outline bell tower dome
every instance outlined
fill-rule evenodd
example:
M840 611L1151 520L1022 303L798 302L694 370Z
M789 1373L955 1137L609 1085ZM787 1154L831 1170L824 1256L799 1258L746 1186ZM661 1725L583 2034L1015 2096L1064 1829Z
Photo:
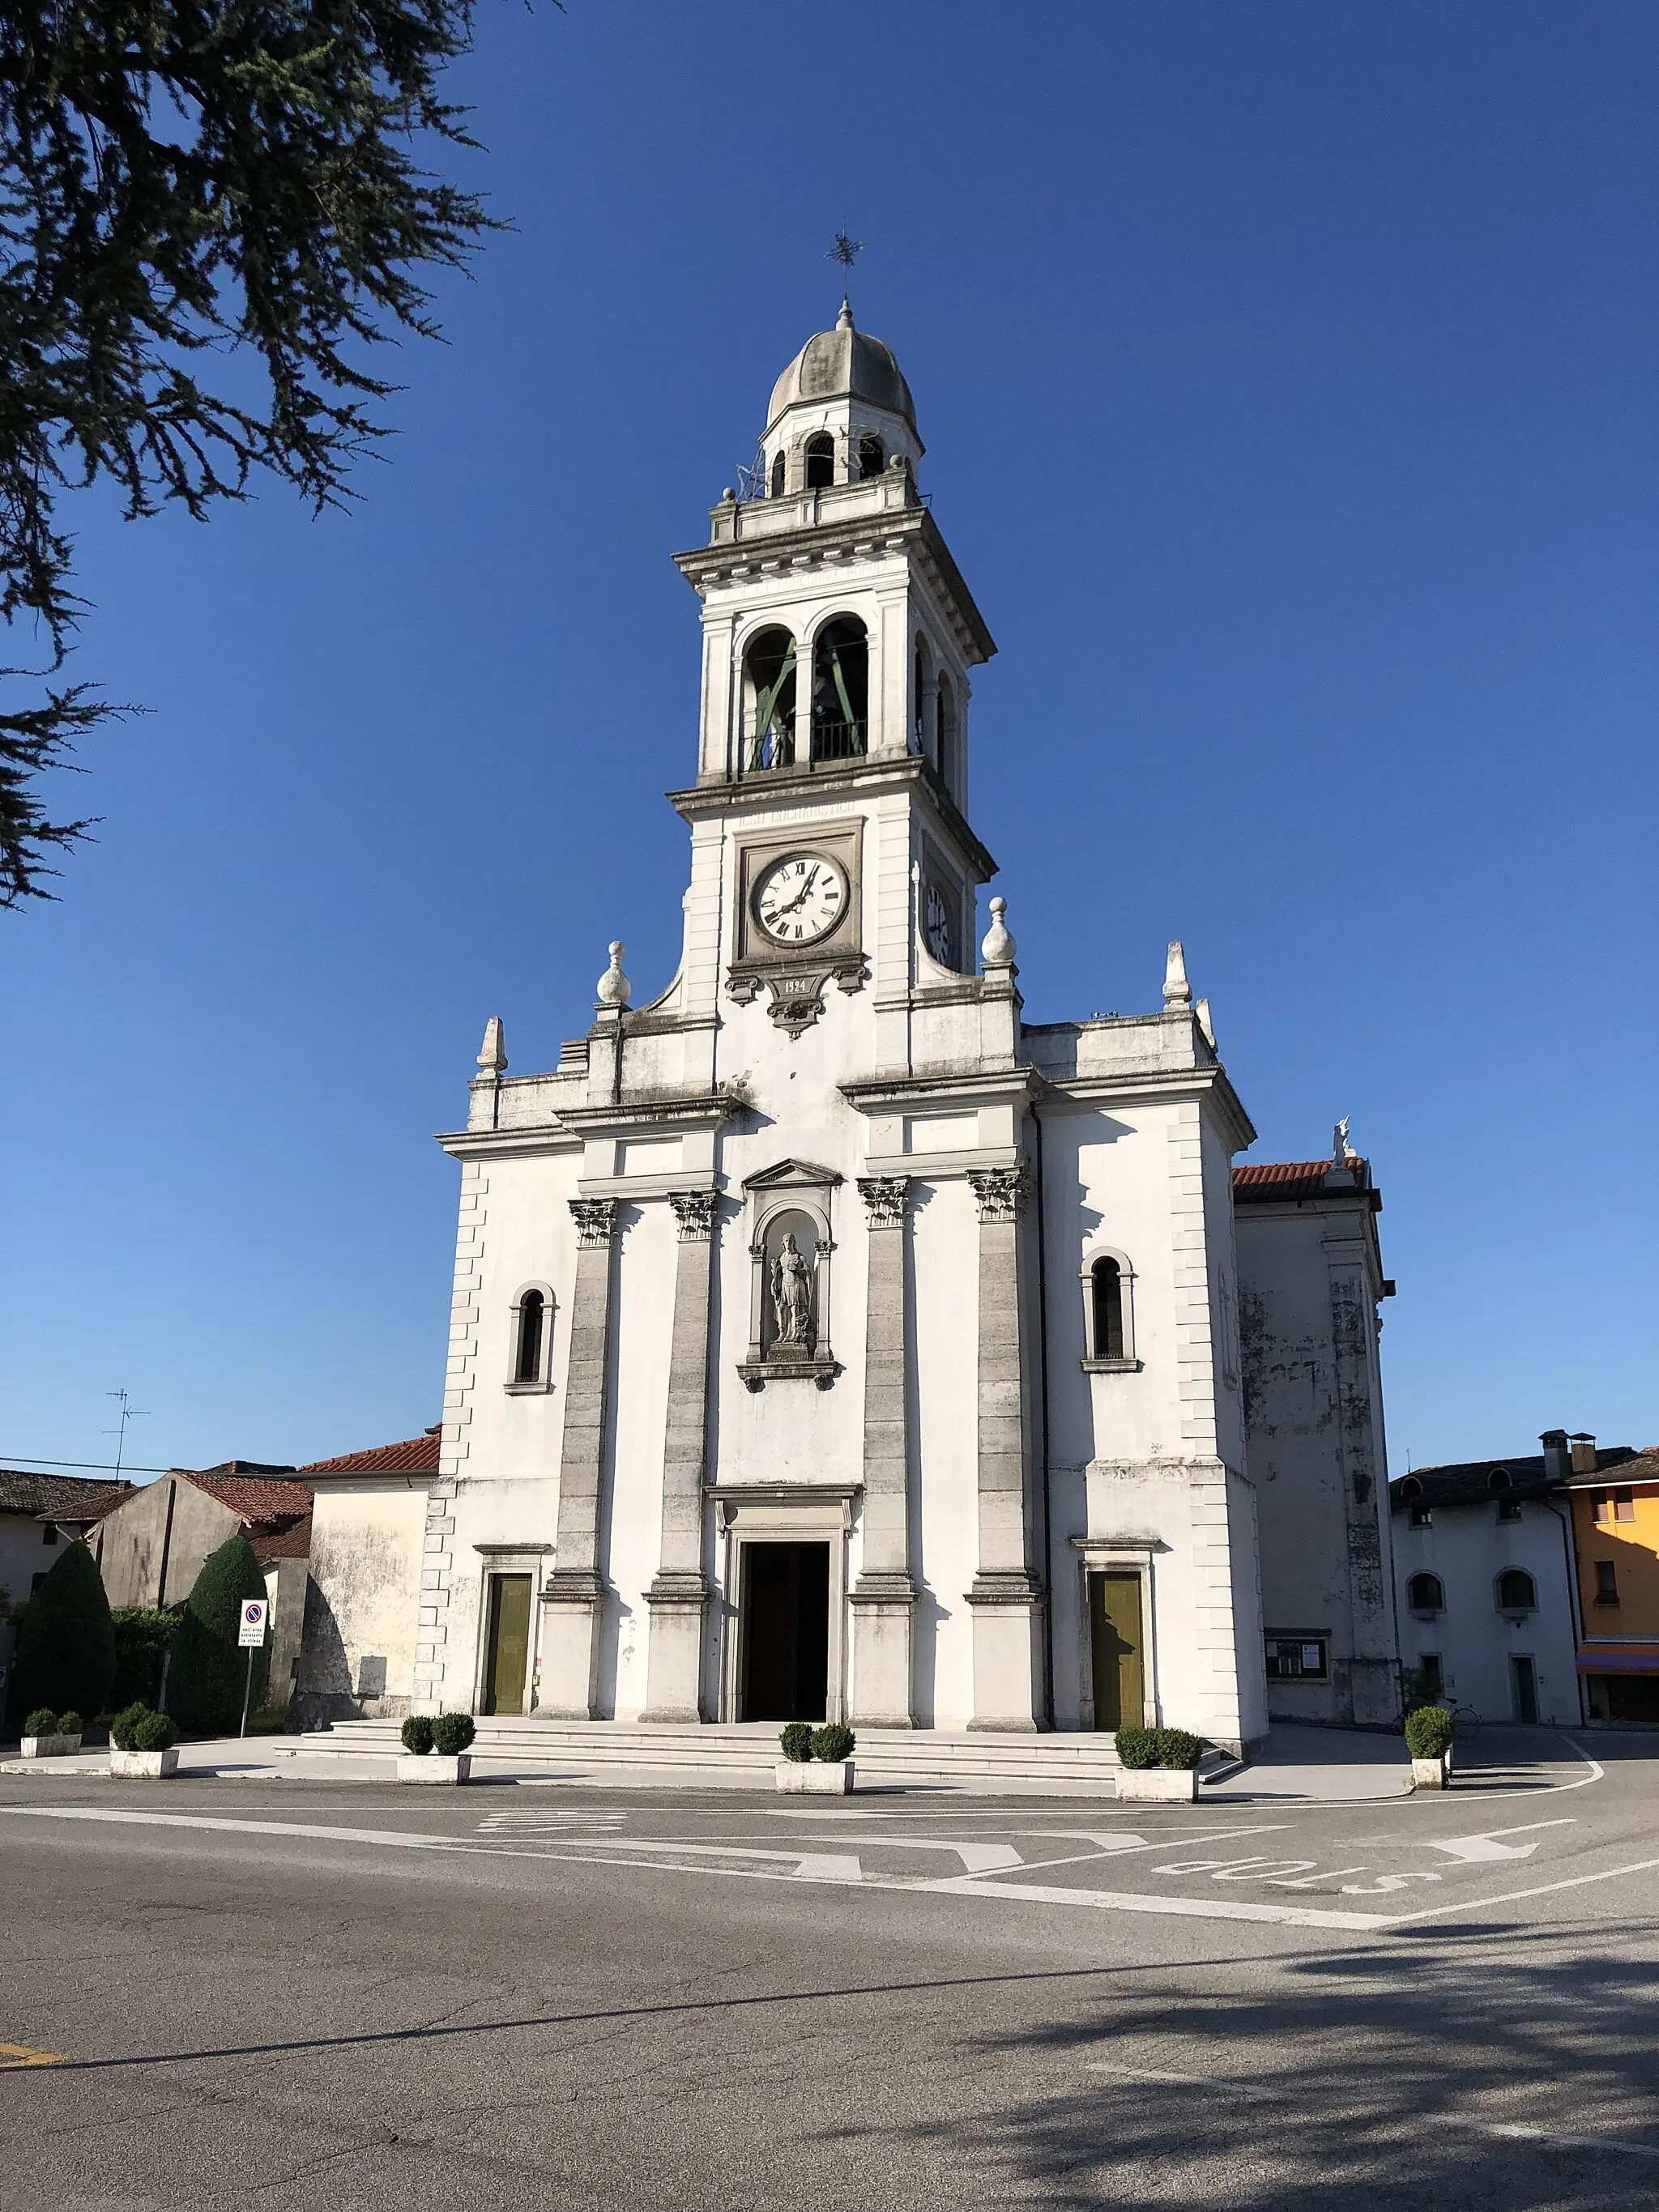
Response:
M811 337L775 384L760 449L769 496L876 479L887 466L898 465L914 473L924 449L917 433L911 393L890 350L879 340L855 328L848 302L844 301L835 329Z

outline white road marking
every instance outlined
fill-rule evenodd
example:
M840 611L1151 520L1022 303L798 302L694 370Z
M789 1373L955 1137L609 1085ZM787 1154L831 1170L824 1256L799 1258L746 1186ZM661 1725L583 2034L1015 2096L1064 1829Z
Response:
M1020 1853L1011 1845L963 1840L941 1840L889 1835L865 1839L872 1846L952 1852L960 1858L965 1872L976 1873L1005 1870L1024 1864ZM834 1838L812 1838L805 1840L815 1842L841 1840Z
M1443 1877L1437 1872L1409 1872L1405 1874L1380 1875L1375 1882L1368 1885L1343 1884L1343 1893L1353 1895L1378 1894L1396 1893L1415 1882L1440 1882Z
M1483 1911L1509 1903L1659 1868L1659 1856L1497 1896L1468 1895L1438 1907L1387 1915L1216 1898L1185 1899L1162 1893L1123 1893L994 1880L967 1873L939 1880L865 1875L855 1856L714 1845L692 1846L666 1839L633 1838L632 1848L642 1851L655 1847L682 1854L674 1860L619 1856L619 1839L568 1838L567 1849L517 1846L468 1838L345 1827L326 1824L267 1821L110 1808L0 1805L0 1816L164 1827L482 1856L707 1875L718 1878L782 1881L815 1880L865 1887L1176 1917L1196 1917L1374 1933L1410 1928L1446 1913ZM691 1851L728 1863L716 1867L686 1863ZM757 1866L730 1864L739 1855L769 1863ZM1397 1886L1408 1877L1385 1877Z
M1427 1846L1471 1863L1526 1858L1533 1855L1539 1847L1537 1843L1517 1846L1497 1841L1497 1838L1577 1823L1570 1815L1556 1819L1452 1839L1425 1838L1420 1840Z
M1461 2128L1498 2137L1579 2149L1603 2151L1641 2159L1659 2160L1659 2147L1607 2137L1556 2132L1527 2124L1501 2122L1450 2112L1425 2112L1415 2107L1412 2118L1434 2125ZM1223 2091L1251 2101L1301 2106L1297 2118L1310 2123L1324 2117L1323 2100L1318 2112L1306 2109L1307 2099L1230 2077L1216 2077L1169 2070L1137 2068L1114 2062L1087 2062L1086 2071L1132 2079Z

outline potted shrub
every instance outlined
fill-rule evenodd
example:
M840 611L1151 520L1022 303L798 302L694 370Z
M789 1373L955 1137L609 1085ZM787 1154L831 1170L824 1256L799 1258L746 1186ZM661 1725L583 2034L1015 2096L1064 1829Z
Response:
M780 1743L783 1756L775 1765L775 1788L784 1794L849 1794L854 1787L852 1756L857 1741L853 1732L839 1723L830 1723L814 1729L806 1723L792 1723L781 1732Z
M411 1715L404 1722L400 1734L404 1753L397 1759L396 1775L398 1782L425 1785L455 1786L470 1781L470 1747L476 1735L476 1724L470 1713L446 1712L435 1716Z
M82 1742L82 1720L79 1714L71 1711L59 1715L44 1706L29 1712L25 1721L21 1748L23 1759L40 1759L79 1753Z
M1116 1796L1121 1800L1138 1802L1196 1802L1198 1791L1197 1769L1203 1748L1201 1739L1182 1729L1131 1727L1118 1730L1115 1740L1121 1765L1116 1778Z
M1412 1758L1413 1788L1443 1790L1449 1785L1454 1724L1451 1714L1442 1706L1430 1705L1413 1711L1406 1717L1404 1727L1407 1747Z
M134 1704L112 1718L110 1727L110 1772L118 1778L165 1778L176 1773L178 1767L178 1725L168 1715L153 1712L141 1704Z

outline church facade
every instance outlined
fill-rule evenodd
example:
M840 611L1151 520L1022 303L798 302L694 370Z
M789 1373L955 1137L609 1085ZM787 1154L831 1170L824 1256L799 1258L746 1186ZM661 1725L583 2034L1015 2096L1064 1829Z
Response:
M910 394L891 354L842 314L778 380L750 498L722 497L705 545L677 559L702 608L702 696L696 778L671 795L690 834L682 962L667 989L637 1005L614 944L591 1027L546 1073L508 1073L500 1022L490 1022L463 1127L441 1140L461 1165L460 1215L440 1468L427 1504L409 1698L419 1708L682 1723L844 1718L856 1726L1026 1732L1165 1723L1237 1747L1267 1726L1261 1527L1242 1387L1240 1315L1282 1267L1327 1282L1321 1242L1252 1214L1250 1278L1241 1283L1232 1160L1255 1136L1172 945L1158 1004L1142 1016L1026 1024L1003 900L981 940L977 897L995 865L970 822L971 674L996 648L917 485L923 455ZM1370 1487L1315 1465L1305 1488L1343 1560L1386 1524L1379 1387L1368 1410ZM1375 1374L1375 1230L1346 1276ZM1375 1658L1393 1634L1391 1615L1328 1626L1330 1666L1358 1638ZM1391 1579L1382 1569L1317 1599L1362 1611ZM1302 1540L1288 1480L1276 1503L1289 1545Z

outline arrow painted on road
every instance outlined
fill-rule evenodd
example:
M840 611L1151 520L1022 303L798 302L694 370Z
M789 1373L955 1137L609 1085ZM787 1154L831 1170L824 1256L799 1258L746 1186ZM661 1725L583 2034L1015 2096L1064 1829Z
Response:
M1536 1842L1522 1845L1509 1844L1497 1840L1499 1837L1531 1832L1535 1830L1578 1824L1571 1819L1557 1819L1459 1838L1425 1840L1429 1846L1466 1862L1486 1862L1528 1858L1539 1847Z

